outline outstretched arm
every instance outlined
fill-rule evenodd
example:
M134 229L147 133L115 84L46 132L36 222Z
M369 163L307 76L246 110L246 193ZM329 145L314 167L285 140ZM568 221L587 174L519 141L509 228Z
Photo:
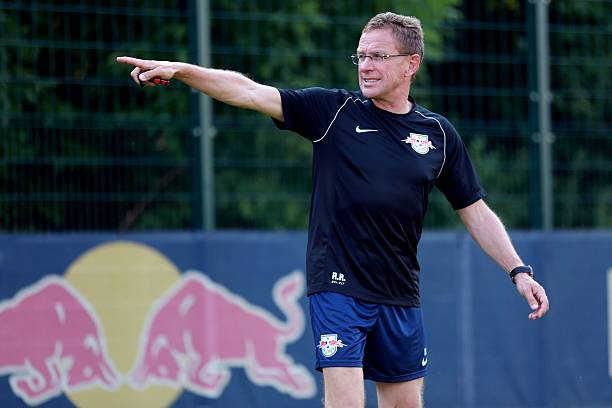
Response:
M215 99L233 106L257 111L284 122L280 93L276 88L260 84L239 73L231 71L207 68L180 62L146 60L129 57L117 57L117 62L135 66L130 75L138 85L141 82L148 86L155 86L150 80L157 78L169 80L175 78Z
M459 215L473 238L477 242L484 252L494 260L508 273L517 266L524 264L516 252L502 223L495 213L489 208L482 199L465 208L458 210ZM533 311L529 315L529 319L534 320L542 317L549 310L549 302L543 287L526 273L517 274L515 278L517 290L527 301Z

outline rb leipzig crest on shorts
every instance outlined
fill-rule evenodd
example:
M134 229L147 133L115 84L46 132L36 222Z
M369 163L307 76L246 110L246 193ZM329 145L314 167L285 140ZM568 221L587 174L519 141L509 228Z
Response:
M339 347L341 348L345 346L343 342L337 338L337 334L324 334L326 335L321 335L321 339L319 344L317 347L321 349L322 354L326 357L330 357L334 355Z
M428 140L428 135L418 134L414 133L410 133L410 136L402 140L405 143L410 143L413 149L418 153L423 155L428 153L430 149L436 149L432 142Z

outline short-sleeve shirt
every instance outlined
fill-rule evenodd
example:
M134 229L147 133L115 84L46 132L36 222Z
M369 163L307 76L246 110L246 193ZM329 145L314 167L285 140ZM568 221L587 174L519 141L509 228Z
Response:
M338 292L370 302L404 306L419 306L419 264L417 260L417 245L420 239L429 195L434 185L441 190L454 209L464 208L485 196L464 144L453 126L442 116L431 112L411 100L413 107L407 114L397 114L380 109L360 93L333 89L309 88L298 90L280 90L284 122L274 121L278 127L296 132L313 142L313 187L309 220L307 255L308 294L324 291Z

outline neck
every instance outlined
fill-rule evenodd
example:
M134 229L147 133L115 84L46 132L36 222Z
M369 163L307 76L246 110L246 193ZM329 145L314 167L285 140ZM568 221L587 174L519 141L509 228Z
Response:
M410 112L413 106L412 102L410 102L407 97L406 99L397 100L391 101L379 99L372 99L372 101L376 107L393 113L400 114L404 114Z

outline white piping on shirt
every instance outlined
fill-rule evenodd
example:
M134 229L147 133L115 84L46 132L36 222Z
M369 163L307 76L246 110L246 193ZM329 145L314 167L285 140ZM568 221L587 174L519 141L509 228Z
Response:
M367 103L367 100L363 101L357 98L352 97L348 97L346 100L340 107L334 116L327 129L322 137L318 139L313 141L313 143L317 143L325 138L330 129L340 112L350 99L351 100L355 100L363 103Z
M438 119L433 117L427 116L420 112L415 109L415 113L416 113L427 119L436 121L442 132L444 137L443 156L443 161L439 171L436 178L439 178L444 166L446 159L446 142L447 138L446 133ZM365 101L352 97L348 97L342 105L340 106L322 137L318 139L313 141L313 143L317 143L324 139L341 111L349 100L353 100L358 101L362 103L367 103L367 100Z
M435 120L442 131L442 132L444 136L443 157L443 161L439 172L437 176L436 175L436 180L440 175L444 166L446 159L446 134L438 119L431 117L425 115L420 112L415 110L415 114L416 113L427 119Z

